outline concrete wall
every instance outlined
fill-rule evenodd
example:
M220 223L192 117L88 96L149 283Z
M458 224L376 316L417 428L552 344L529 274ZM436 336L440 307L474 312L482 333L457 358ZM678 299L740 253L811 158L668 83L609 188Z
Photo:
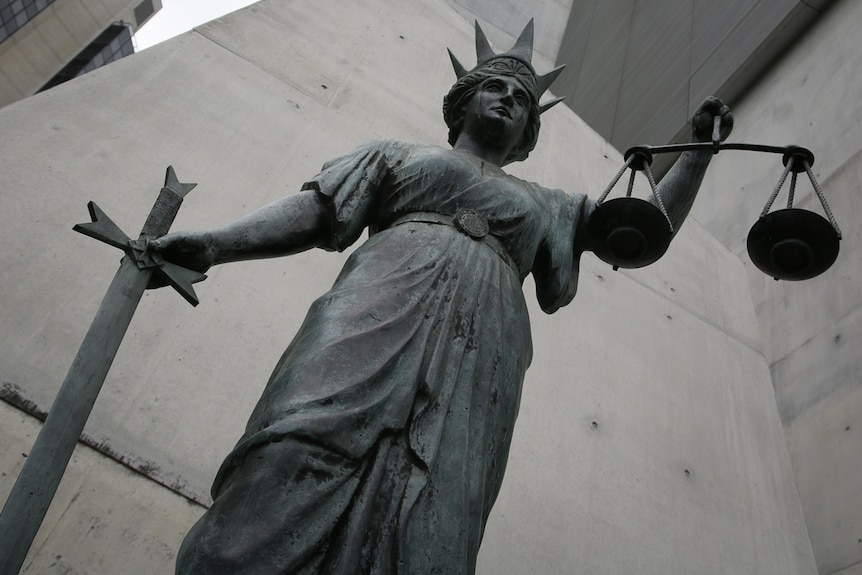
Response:
M644 143L663 144L678 139L688 141L687 123L699 104L711 94L734 101L817 19L831 0L726 0L719 2L696 0L574 0L556 60L569 66L559 79L558 91L567 97L570 106L601 134L621 150ZM659 158L655 167L664 169L663 158Z
M450 46L466 65L473 61L472 25L443 1L426 0L395 3L365 0L346 5L336 0L285 3L269 0L39 95L0 109L0 148L6 185L0 199L1 268L8 279L1 294L0 379L13 394L45 408L56 391L117 264L120 252L71 231L72 224L87 220L85 201L95 200L129 235L137 232L161 185L165 166L173 163L181 180L199 182L179 214L175 228L211 227L293 191L326 160L373 136L445 144L446 132L440 116L441 97L454 78L444 48ZM506 481L488 527L478 569L480 573L738 573L811 574L815 568L742 263L694 221L685 226L665 259L651 268L618 274L591 256L584 257L580 294L573 305L550 317L539 312L529 287L536 353L526 386ZM80 535L99 521L122 533L155 534L160 549L175 549L177 536L201 510L167 491L202 501L219 462L235 441L277 357L301 321L309 302L332 283L344 256L314 252L276 261L242 263L215 269L198 289L202 304L194 309L169 290L150 292L143 300L88 425L87 433L166 488L136 487L124 492L119 484L141 479L94 456L85 473L69 472L52 513L80 523L46 522L26 571L40 573L53 556L69 558L70 573L169 573L170 551L160 552L157 565L135 568L152 547ZM568 109L559 106L546 115L540 143L532 158L512 170L549 186L599 194L622 162L619 154ZM16 411L4 408L4 442L17 446L2 459L3 489L10 485L35 424Z
M172 574L177 549L189 527L201 513L202 508L145 476L135 472L94 450L79 444L75 452L50 510L20 573L36 575L135 574ZM0 496L5 501L14 478L22 466L39 430L39 421L4 402L0 402L0 482Z
M781 145L794 143L806 146L815 153L814 170L844 234L837 262L826 274L807 282L776 282L754 270L745 253L745 238L783 169L777 157L728 153L717 158L717 169L707 183L722 192L700 198L695 207L695 217L729 248L746 261L757 316L764 337L763 350L771 371L819 572L825 575L862 564L862 499L858 496L862 470L862 356L859 351L862 338L862 293L859 288L862 269L862 241L859 224L862 211L862 105L857 97L862 91L862 47L855 37L862 18L862 3L849 0L837 2L779 65L775 66L745 100L734 104L737 122L734 140ZM799 180L796 205L824 214L807 181ZM781 195L776 205L783 206L787 196Z

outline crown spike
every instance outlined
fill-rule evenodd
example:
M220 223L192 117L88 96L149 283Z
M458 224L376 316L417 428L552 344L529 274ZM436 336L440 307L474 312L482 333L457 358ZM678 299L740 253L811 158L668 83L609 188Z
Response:
M530 19L522 31L511 50L499 54L495 53L478 21L475 21L475 40L477 56L477 68L496 58L511 58L520 61L526 65L535 79L535 97L538 99L558 77L566 66L560 66L543 75L538 75L532 67L532 61L534 38L534 20ZM470 73L458 60L449 49L449 54L455 73L459 80ZM543 113L565 98L557 98L539 106L540 113Z
M565 97L557 97L543 104L539 104L539 113L542 114L557 104L565 100Z
M565 68L565 65L561 65L544 75L538 75L536 76L539 94L544 93Z
M479 25L478 20L475 20L475 36L477 59L477 66L483 64L496 56L496 54L491 47L484 32Z
M528 63L532 64L532 59L534 39L534 20L531 18L523 30L512 48L508 53L508 55L521 59Z
M451 51L447 49L452 64L458 80L465 76L468 72L464 66L460 63Z

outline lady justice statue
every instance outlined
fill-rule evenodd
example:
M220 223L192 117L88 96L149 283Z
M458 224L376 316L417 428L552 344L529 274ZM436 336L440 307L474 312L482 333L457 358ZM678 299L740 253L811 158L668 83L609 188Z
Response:
M507 175L500 166L526 158L537 141L541 113L559 100L543 105L538 100L563 68L539 76L531 66L533 27L530 21L511 51L495 55L478 24L476 28L477 66L469 72L452 56L458 80L444 99L443 110L452 149L393 141L372 141L330 162L298 192L213 231L171 233L150 247L169 260L203 271L215 264L296 253L311 248L343 251L368 227L371 235L349 258L331 290L314 302L301 328L277 364L239 442L225 460L212 486L213 504L188 534L177 557L178 574L472 574L486 521L501 486L524 377L532 355L530 325L521 283L532 273L540 306L548 314L569 303L576 293L580 254L589 249L583 232L595 204L583 194L548 189ZM711 157L711 152L685 153L657 187L676 230L688 212ZM694 140L710 141L715 117L720 117L722 140L732 129L730 110L717 99L708 99L692 119Z

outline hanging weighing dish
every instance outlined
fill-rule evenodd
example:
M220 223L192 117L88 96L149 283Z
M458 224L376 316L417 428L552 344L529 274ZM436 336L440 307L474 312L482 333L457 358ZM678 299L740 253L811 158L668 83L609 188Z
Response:
M758 269L778 280L796 281L810 279L823 273L834 263L839 252L840 235L830 222L816 213L804 209L788 208L763 215L752 227L747 237L747 249L752 261Z
M673 235L667 219L658 207L644 200L630 197L622 197L603 202L596 207L587 224L587 232L590 249L602 260L616 267L627 268L637 268L647 266L662 257L668 248Z

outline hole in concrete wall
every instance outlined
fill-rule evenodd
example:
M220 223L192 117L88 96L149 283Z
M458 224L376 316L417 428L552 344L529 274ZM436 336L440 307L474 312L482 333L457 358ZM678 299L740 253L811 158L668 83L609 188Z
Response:
M666 314L666 318L669 320L672 320L673 319L671 315L669 314L667 316Z
M598 422L596 421L592 421L591 426L591 428L595 430L596 429L598 428Z
M691 473L689 469L684 469L684 475L689 478Z

